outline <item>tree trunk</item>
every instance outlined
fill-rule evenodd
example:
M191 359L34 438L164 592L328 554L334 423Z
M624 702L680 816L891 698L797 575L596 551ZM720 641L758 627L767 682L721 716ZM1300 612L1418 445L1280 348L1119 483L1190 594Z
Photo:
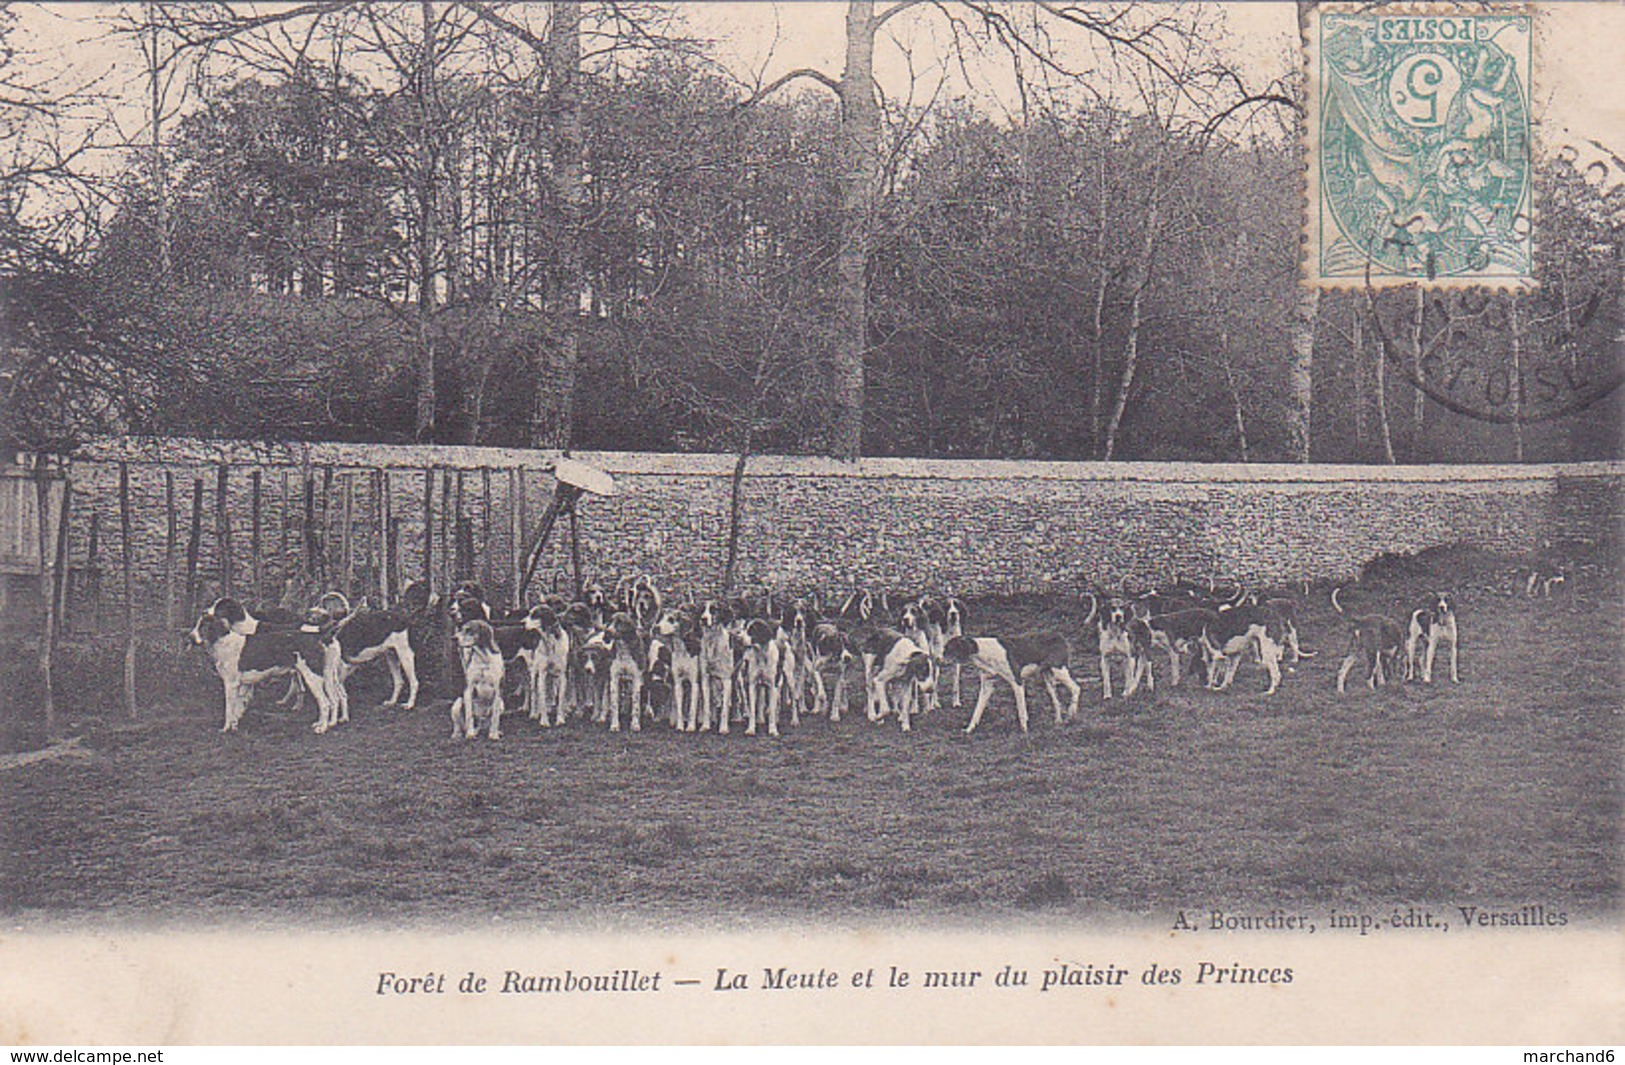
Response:
M1138 335L1142 320L1143 297L1149 281L1157 234L1160 224L1160 194L1154 191L1147 215L1134 293L1131 301L1130 316L1118 391L1106 429L1103 457L1108 462L1114 457L1118 435L1136 370L1137 360Z
M1369 373L1364 354L1364 315L1356 308L1351 321L1350 340L1352 351L1352 372L1354 396L1354 425L1356 454L1360 461L1364 461L1369 427L1371 398L1368 379Z
M1374 385L1373 390L1384 462L1391 465L1397 463L1392 443L1391 429L1386 396L1386 351L1384 347L1382 330L1373 330L1376 334L1373 355ZM1367 311L1374 319L1376 314L1374 297L1368 288L1366 295ZM1363 351L1358 355L1364 359Z
M421 0L422 52L418 72L417 101L420 121L419 142L417 147L418 219L418 294L414 327L417 366L415 438L418 442L434 442L436 428L437 362L432 320L436 309L435 278L436 196L435 173L438 164L431 136L432 121L430 99L436 77L434 69L436 44L435 16L431 0Z
M829 449L838 457L854 459L861 453L867 340L867 303L866 276L873 235L875 190L878 176L881 117L875 94L873 59L876 26L873 0L850 0L847 16L846 67L840 82L842 162L840 181L840 236L837 257L837 320L832 385L834 416Z
M550 87L552 190L560 215L553 256L554 262L545 311L554 340L544 347L539 376L532 437L536 446L568 449L571 440L573 399L579 354L580 308L583 272L581 221L585 190L584 140L579 76L581 60L581 5L579 0L562 0L553 4L545 60Z
M1426 305L1426 294L1422 285L1418 284L1415 291L1415 303L1411 323L1411 339L1412 375L1419 384L1425 380L1425 371L1423 361L1423 334ZM1411 427L1410 461L1422 461L1425 406L1425 395L1421 387L1413 387L1413 397Z
M1300 281L1291 329L1291 359L1289 367L1289 406L1287 420L1291 458L1294 462L1307 463L1311 460L1311 422L1313 391L1313 357L1317 314L1320 294L1318 290Z
M1233 411L1241 462L1250 463L1250 453L1243 407L1230 359L1229 348L1229 330L1224 328L1220 335L1220 358Z
M1522 328L1518 313L1518 293L1514 291L1507 294L1511 350L1511 370L1510 393L1513 406L1514 461L1521 464L1525 461L1525 447L1523 418Z

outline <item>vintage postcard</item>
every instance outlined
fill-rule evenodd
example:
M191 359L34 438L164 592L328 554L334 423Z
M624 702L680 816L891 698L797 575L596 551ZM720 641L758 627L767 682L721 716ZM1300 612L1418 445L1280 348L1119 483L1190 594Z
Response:
M1625 7L1617 4L421 3L348 0L318 4L6 4L0 18L0 1041L31 1052L225 1045L886 1044L1432 1044L1514 1046L1526 1061L1599 1061L1625 1038L1623 574L1625 366Z

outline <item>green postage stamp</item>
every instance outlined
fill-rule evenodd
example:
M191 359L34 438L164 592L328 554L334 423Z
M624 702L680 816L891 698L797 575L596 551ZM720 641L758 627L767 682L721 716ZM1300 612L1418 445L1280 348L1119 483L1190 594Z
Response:
M1310 109L1306 129L1308 155L1307 280L1321 287L1403 285L1517 287L1533 283L1533 246L1530 81L1533 50L1532 17L1527 8L1408 5L1315 8L1308 23L1306 40Z

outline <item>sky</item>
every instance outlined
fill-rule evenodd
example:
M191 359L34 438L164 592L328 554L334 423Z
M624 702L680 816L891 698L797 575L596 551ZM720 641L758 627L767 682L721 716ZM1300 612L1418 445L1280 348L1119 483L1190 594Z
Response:
M1538 5L1533 110L1540 127L1536 137L1548 150L1570 143L1595 156L1584 143L1593 139L1625 155L1625 2L1567 2ZM833 2L758 3L684 4L683 13L695 33L713 41L717 56L743 80L770 79L797 67L815 67L837 76L843 64L845 3ZM105 25L101 20L116 4L15 4L21 31L19 41L63 87L89 83L125 102L117 114L126 137L139 136L143 79L140 58L128 44L104 41ZM891 99L905 98L912 81L916 100L923 100L941 82L940 99L965 98L996 113L1017 106L1008 64L1001 54L959 65L953 58L943 16L934 4L921 4L887 23L876 51L876 76ZM1296 13L1292 3L1234 3L1209 5L1223 12L1216 39L1254 87L1262 87L1296 61Z

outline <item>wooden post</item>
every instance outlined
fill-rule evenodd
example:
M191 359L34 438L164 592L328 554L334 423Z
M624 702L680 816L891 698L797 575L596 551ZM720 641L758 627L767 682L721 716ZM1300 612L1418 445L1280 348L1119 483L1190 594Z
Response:
M38 667L42 692L43 727L47 744L55 738L56 732L52 654L55 640L56 590L54 586L55 568L52 564L52 553L48 552L49 536L51 528L49 462L46 454L35 454L35 465L38 549L41 589L45 607L38 656ZM63 505L64 511L69 502L64 488ZM60 545L55 555L60 558Z
M481 580L489 590L494 587L493 552L493 543L491 523L492 505L492 476L490 467L481 467L481 483L482 501L481 510L483 535L480 550L475 553L480 562Z
M202 518L204 485L202 477L194 478L191 523L187 551L186 603L188 615L196 615L198 611L198 575Z
M249 595L256 603L263 599L262 569L261 504L261 470L256 467L251 472L250 478L251 526L251 587Z
M467 514L465 512L465 470L457 469L455 476L455 495L454 499L452 533L455 545L455 569L454 582L459 583L472 579L470 552L468 544L469 531Z
M423 579L428 582L430 590L434 591L444 587L436 584L433 564L434 560L434 530L435 526L434 503L434 469L427 468L423 471L424 483L423 512Z
M342 570L342 588L347 599L352 597L353 585L353 542L352 538L353 520L353 474L347 471L340 475L343 487L341 516L342 526L340 535Z
M510 559L512 598L517 608L522 608L526 605L522 600L523 591L519 588L523 564L521 539L523 535L523 528L520 510L520 497L523 490L522 471L517 467L509 469L509 519Z
M314 471L307 465L301 470L304 502L303 555L301 566L301 579L307 590L316 573L318 551L314 489Z
M63 489L60 513L58 519L58 533L53 594L56 598L55 615L53 634L67 631L68 617L68 589L71 555L69 542L71 507L71 479L65 466L63 470Z
M222 463L217 471L215 501L215 519L221 595L234 596L233 565L231 543L231 526L228 502L229 480L229 464Z
M390 499L390 482L388 469L375 470L375 494L377 513L378 546L377 550L378 582L381 608L387 609L391 601L390 575L392 570Z
M102 621L100 578L99 532L100 518L100 509L93 509L90 516L86 569L86 574L89 585L86 598L90 605L93 630L100 632Z
M288 546L290 526L290 496L288 470L284 468L279 471L279 490L278 565L277 569L282 585L278 598L280 605L287 606L293 605L285 601L288 590L289 569L288 560Z
M329 466L323 468L320 531L320 557L319 568L324 590L332 585L334 578L330 565L331 561L330 551L334 469Z
M442 570L443 574L442 586L450 590L455 584L455 528L452 522L452 488L453 476L451 470L442 470L440 507L441 517Z
M568 513L570 524L571 552L574 587L573 599L579 600L582 594L583 584L582 580L580 550L576 501L572 499Z
M135 662L136 658L132 528L130 498L129 470L127 462L121 462L119 491L125 627L124 694L127 713L132 718L137 716L135 677Z
M173 471L166 469L164 473L165 483L166 533L165 546L165 627L168 632L176 631L178 621L175 582L176 557L178 546L177 516L175 502L175 483Z

